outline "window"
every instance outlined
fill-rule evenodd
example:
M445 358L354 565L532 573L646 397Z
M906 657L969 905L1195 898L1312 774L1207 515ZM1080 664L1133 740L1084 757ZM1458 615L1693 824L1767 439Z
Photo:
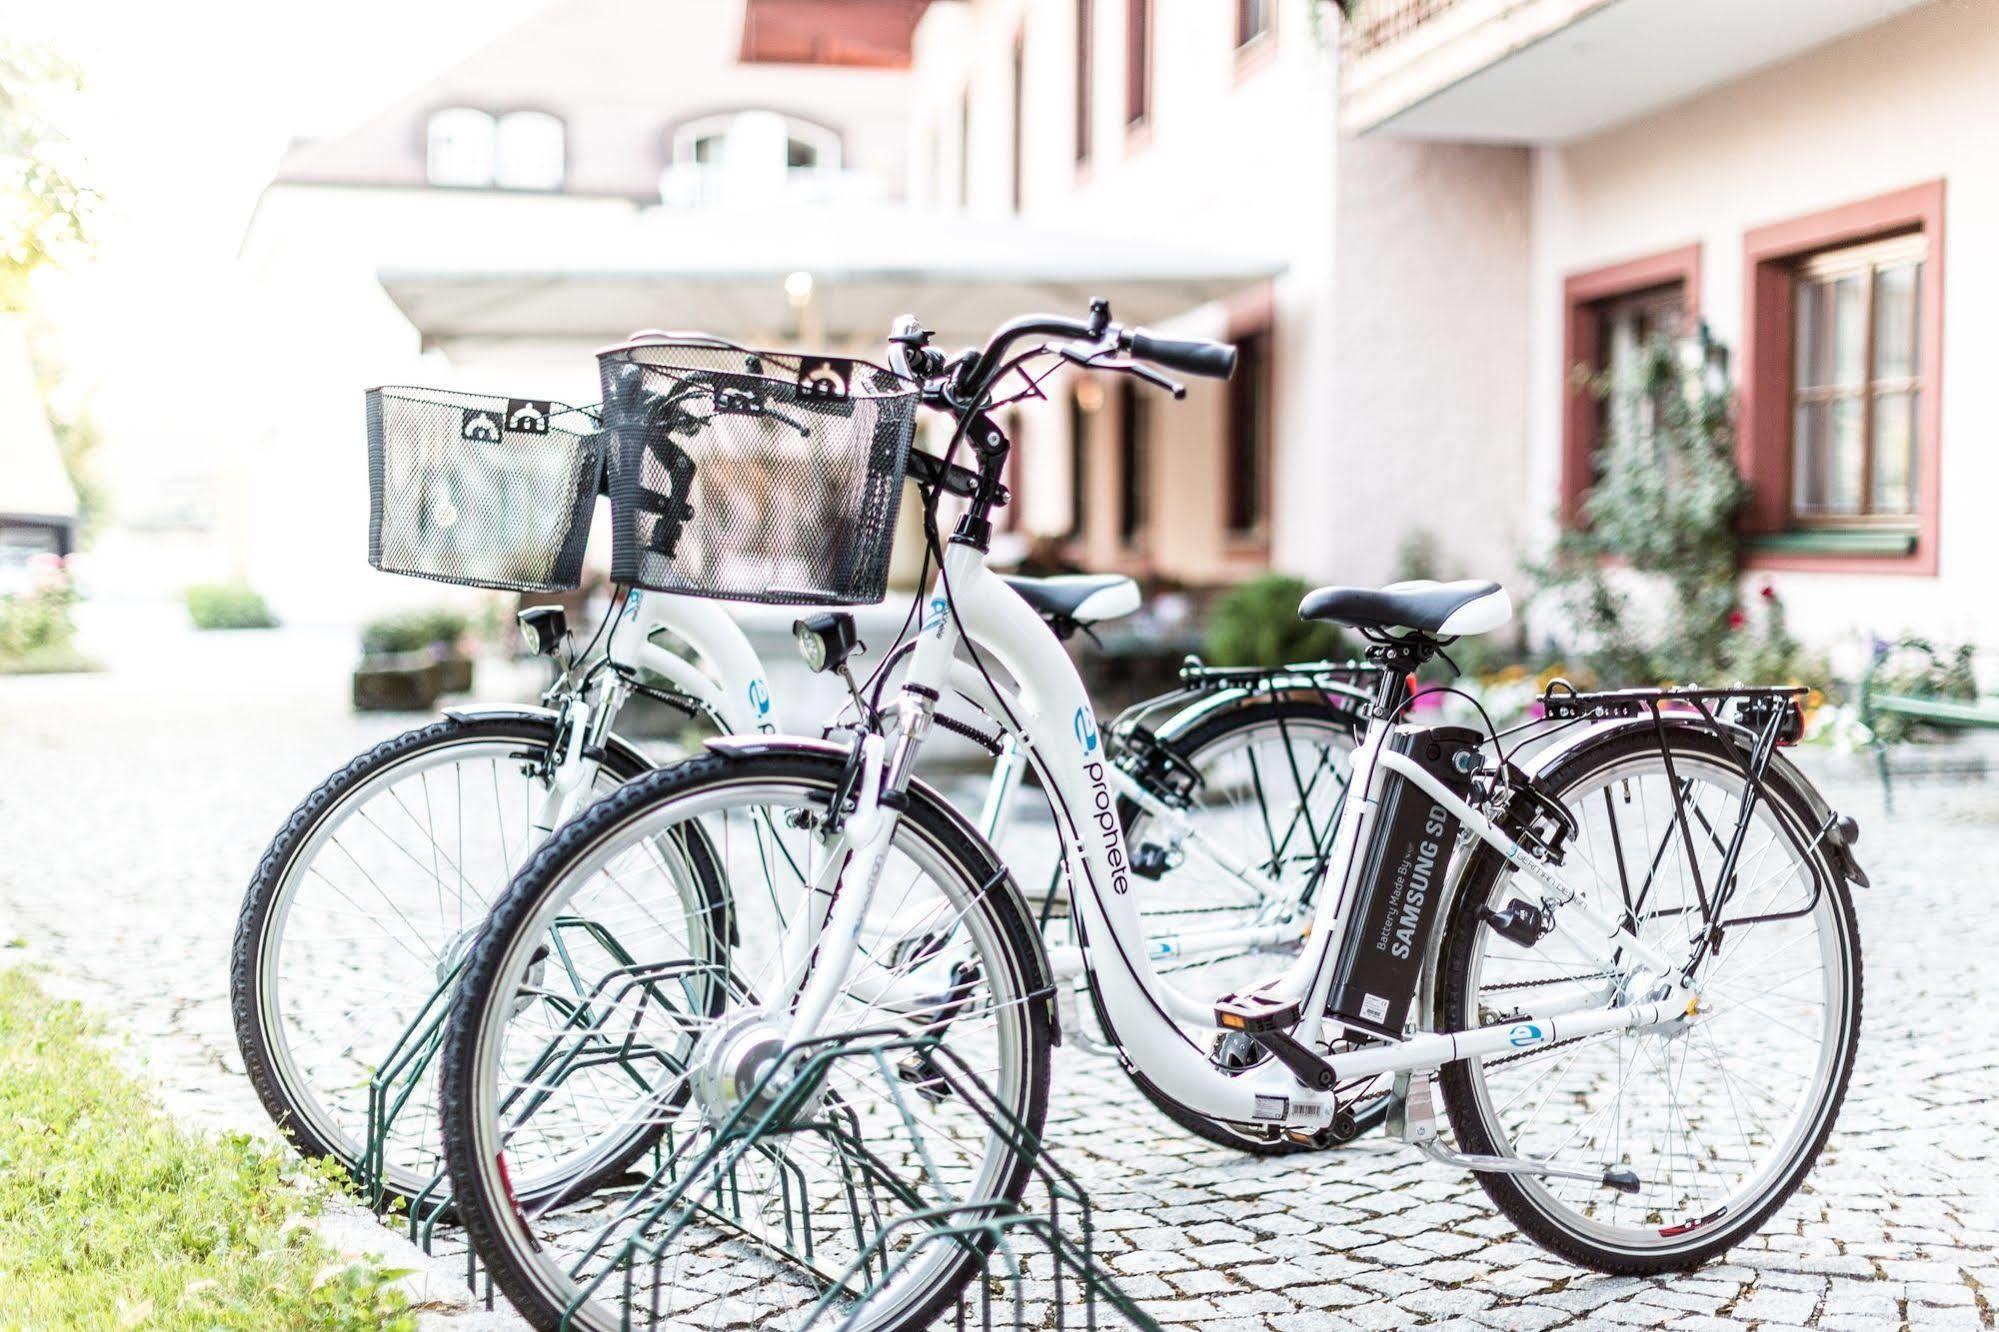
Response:
M1907 523L1915 513L1916 445L1922 387L1920 345L1921 277L1926 247L1920 234L1811 256L1798 267L1793 304L1792 516L1799 524Z
M1635 364L1638 351L1649 337L1686 334L1694 330L1699 313L1701 250L1691 245L1571 275L1564 284L1565 342L1561 371L1564 399L1560 485L1561 512L1566 522L1579 522L1584 500L1599 471L1601 444L1616 423L1612 415L1623 408L1614 398L1607 402L1595 394L1589 381L1607 371L1616 379Z
M1100 385L1078 383L1067 398L1067 419L1069 448L1068 467L1068 521L1066 535L1073 540L1085 537L1087 526L1087 500L1090 424L1090 412L1084 400L1085 392L1101 392Z
M1615 389L1607 396L1592 395L1595 401L1589 477L1592 484L1600 474L1604 447L1614 432L1634 427L1641 423L1623 419L1636 405L1629 391L1636 388L1642 353L1647 343L1657 337L1678 338L1688 333L1685 283L1675 282L1593 303L1590 314L1596 324L1595 357L1587 366L1592 377L1607 377Z
M1076 0L1075 64L1074 79L1075 109L1074 134L1074 159L1079 164L1087 162L1092 151L1092 122L1094 109L1093 56L1094 0Z
M661 191L664 202L686 206L773 200L802 188L811 189L820 173L838 172L842 165L842 144L838 132L769 110L753 109L700 118L675 128L671 143L671 164L662 175Z
M494 181L507 188L542 190L560 189L565 173L565 146L563 122L554 115L539 111L514 111L499 117L495 137Z
M960 209L968 207L970 196L970 151L972 98L969 83L961 94L958 121L957 188L957 202Z
M1223 495L1225 529L1235 539L1263 537L1267 529L1271 447L1271 332L1268 325L1236 334L1234 341L1238 351L1236 373L1228 383L1228 411Z
M1750 568L1934 575L1938 567L1942 456L1941 429L1945 181L1933 181L1750 230L1744 235L1744 318L1739 350L1738 457L1752 493L1744 517Z
M1236 0L1235 42L1239 49L1271 34L1274 28L1275 16L1275 0Z
M1010 204L1012 211L1017 213L1022 209L1024 165L1024 87L1025 35L1024 31L1016 36L1012 49L1011 78Z
M1150 404L1133 380L1126 378L1119 383L1119 538L1126 545L1138 545L1142 540L1149 520L1150 488Z
M1126 126L1137 126L1148 122L1151 117L1153 36L1152 26L1153 20L1151 0L1127 0L1126 57Z
M485 186L493 184L496 146L494 119L485 112L471 108L449 108L432 113L427 126L427 178L431 184L449 186Z

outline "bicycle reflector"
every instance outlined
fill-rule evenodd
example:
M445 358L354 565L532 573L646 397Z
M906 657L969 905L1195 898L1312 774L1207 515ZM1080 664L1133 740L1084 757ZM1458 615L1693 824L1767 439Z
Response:
M793 631L800 653L808 669L816 673L841 670L858 643L853 616L844 612L827 612L794 621Z

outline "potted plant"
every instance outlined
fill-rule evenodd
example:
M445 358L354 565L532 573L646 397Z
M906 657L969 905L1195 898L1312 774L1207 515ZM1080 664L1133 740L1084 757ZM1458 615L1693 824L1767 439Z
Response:
M394 613L366 623L361 634L362 657L353 674L353 702L357 710L404 711L429 710L441 694L466 693L473 685L473 660L463 647L469 620L465 615L447 607Z

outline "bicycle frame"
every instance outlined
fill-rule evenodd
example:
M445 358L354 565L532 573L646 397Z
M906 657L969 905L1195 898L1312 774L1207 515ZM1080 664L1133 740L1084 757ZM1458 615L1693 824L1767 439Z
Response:
M604 654L615 666L663 677L729 735L783 734L780 710L761 657L722 602L634 590L620 610ZM534 824L544 838L581 809L598 767L590 757L614 722L628 686L616 675L595 695L579 691L567 700L569 723L562 733L564 750L551 772L549 793ZM1278 897L1282 889L1252 864L1191 826L1185 812L1166 804L1129 774L1111 765L1106 773L1114 791L1163 823L1175 841L1266 898ZM1195 961L1300 940L1311 922L1301 919L1240 927L1189 930L1149 938L1146 948L1155 961ZM1008 729L988 787L979 826L982 834L996 844L1010 821L1013 803L1030 763L1022 740ZM1023 706L1002 685L988 681L970 662L953 661L949 671L949 686L998 723ZM1085 973L1082 949L1071 943L1049 949L1055 979L1073 982ZM1206 1022L1212 1015L1168 988L1169 1003L1179 1018ZM700 665L656 641L662 630L688 644ZM722 681L742 681L739 688L724 688Z
M899 790L927 733L940 689L957 688L985 704L1038 773L1056 814L1083 958L1113 1039L1142 1076L1176 1101L1210 1118L1312 1131L1327 1126L1337 1109L1329 1092L1305 1087L1276 1059L1237 1077L1220 1071L1180 1022L1217 1023L1212 1009L1193 1015L1158 975L1130 889L1132 876L1123 830L1115 812L1115 766L1106 760L1085 686L1053 633L1012 589L988 570L979 544L955 538L949 546L902 692L880 765L883 793ZM1303 1005L1294 1040L1307 1045L1341 1035L1324 1015L1332 968L1383 784L1390 772L1417 784L1459 818L1464 826L1539 884L1562 927L1611 972L1620 970L1619 955L1640 961L1658 974L1645 977L1646 999L1606 1006L1611 987L1582 986L1525 1019L1489 1029L1423 1033L1337 1057L1339 1079L1425 1070L1457 1058L1528 1049L1586 1036L1663 1025L1688 1013L1691 994L1677 982L1674 963L1592 908L1554 869L1534 859L1479 811L1383 746L1391 727L1377 719L1354 755L1353 779L1332 840L1330 889L1318 895L1306 949L1265 992ZM820 951L800 1009L822 1013L824 993L841 982L856 953L850 923L863 917L888 839L881 825L896 818L892 800L868 800L878 818L845 852L837 922L808 916L800 925ZM974 666L953 660L961 644L996 662L1019 684L1017 697L1001 697Z

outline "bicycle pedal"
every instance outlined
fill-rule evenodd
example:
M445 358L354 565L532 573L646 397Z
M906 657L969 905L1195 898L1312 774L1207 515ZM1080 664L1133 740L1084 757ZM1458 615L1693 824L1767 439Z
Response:
M1279 1030L1287 1031L1298 1023L1301 1009L1297 1001L1286 1001L1252 990L1222 996L1215 1004L1216 1024L1223 1029L1255 1034Z

